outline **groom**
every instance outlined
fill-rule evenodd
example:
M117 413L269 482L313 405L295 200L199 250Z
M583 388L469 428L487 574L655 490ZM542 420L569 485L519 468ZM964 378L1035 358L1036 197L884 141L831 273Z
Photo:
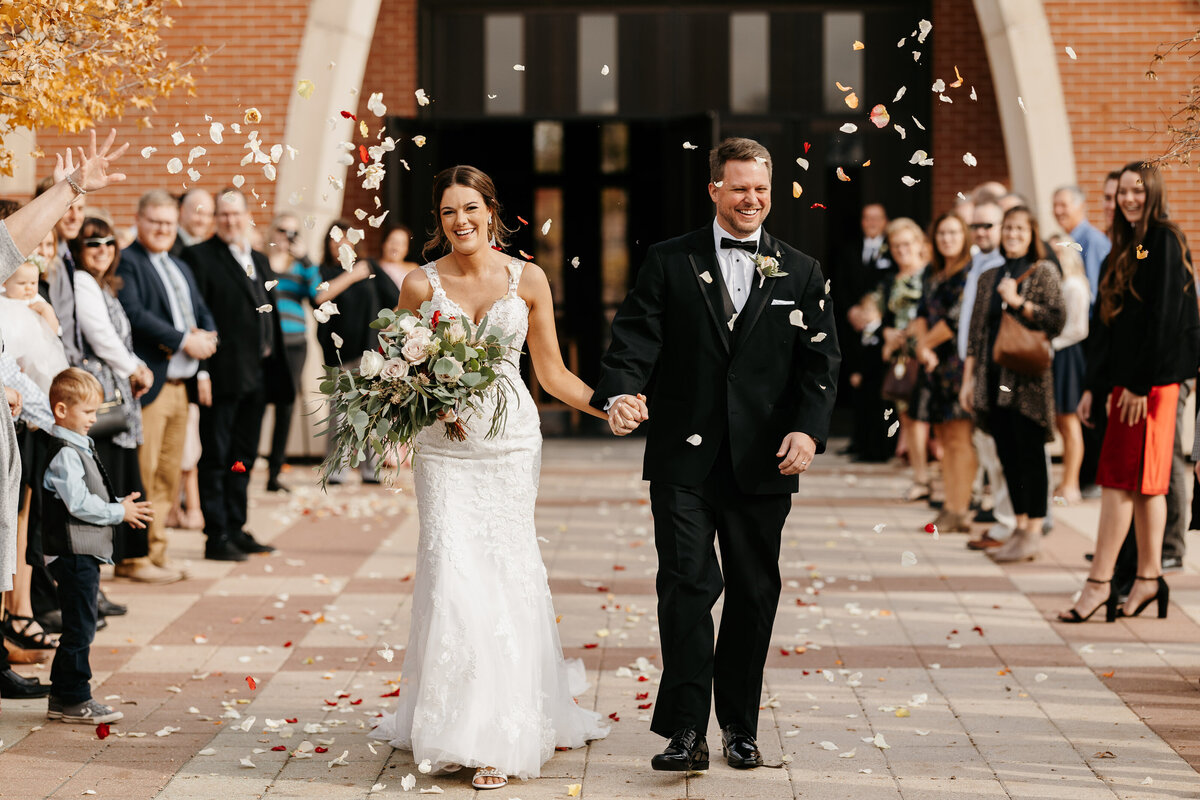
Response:
M756 738L763 671L781 588L779 565L781 533L800 475L825 448L840 362L832 305L817 261L769 235L761 227L770 210L772 161L769 152L754 140L733 137L711 151L709 194L716 208L712 225L651 247L633 288L613 320L611 343L592 404L608 411L614 432L622 436L653 415L646 446L643 478L649 481L659 565L657 588L663 671L651 730L670 739L665 751L652 759L654 770L707 770L710 755L705 737L713 696L727 761L737 769L763 765ZM725 599L716 648L711 610L724 589ZM640 399L654 374L649 409Z

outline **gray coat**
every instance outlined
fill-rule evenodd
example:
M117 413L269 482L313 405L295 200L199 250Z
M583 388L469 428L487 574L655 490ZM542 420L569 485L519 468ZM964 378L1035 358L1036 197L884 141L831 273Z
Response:
M13 587L12 580L16 570L17 560L16 546L17 532L17 519L21 478L21 462L17 448L15 428L5 402L0 418L0 591L10 591ZM0 220L0 282L8 279L25 258L17 248L4 222ZM0 351L4 345L0 339Z

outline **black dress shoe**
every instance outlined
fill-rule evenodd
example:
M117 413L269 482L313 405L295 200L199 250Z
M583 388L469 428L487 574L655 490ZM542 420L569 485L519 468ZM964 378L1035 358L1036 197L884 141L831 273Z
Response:
M205 547L205 559L210 560L239 562L248 560L248 554L227 539L208 540Z
M722 728L722 736L723 752L730 767L738 769L748 769L763 765L763 760L755 739L752 735L739 725L730 725Z
M291 493L290 488L279 482L278 478L269 478L266 484L266 490L269 492L277 493L281 492L286 494Z
M240 531L235 533L231 534L230 539L233 545L245 553L250 554L270 553L275 552L276 548L271 545L258 542L251 534L245 531Z
M100 616L121 616L126 614L128 610L127 606L113 602L107 597L103 591L100 591L98 596L97 611Z
M660 771L701 771L709 769L709 751L705 736L692 728L684 728L672 736L664 752L654 756L651 762L652 769Z
M20 675L10 668L0 672L0 698L7 699L28 699L46 697L50 691L50 685L41 683L37 678L28 678Z

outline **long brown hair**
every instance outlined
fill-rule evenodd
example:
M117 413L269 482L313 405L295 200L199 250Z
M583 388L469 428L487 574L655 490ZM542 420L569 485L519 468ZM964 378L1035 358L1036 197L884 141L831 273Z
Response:
M1013 216L1020 214L1025 216L1030 228L1031 240L1025 257L1035 262L1046 258L1047 256L1041 236L1037 219L1031 210L1025 205L1019 205L1011 208L1005 213L1002 219L1001 228ZM1007 253L1001 240L1000 249L1007 258L1016 258L1013 254Z
M68 248L77 267L92 274L84 265L83 257L84 239L113 237L113 261L102 275L93 275L100 287L115 296L123 285L123 280L117 276L117 267L120 260L121 246L117 243L115 233L107 221L96 217L90 217L84 220L76 237L68 242Z
M1108 324L1122 310L1126 291L1139 299L1131 283L1140 265L1135 250L1144 241L1149 229L1154 226L1166 228L1174 235L1179 243L1185 267L1190 275L1195 271L1188 255L1186 241L1180 228L1168 219L1167 201L1161 175L1155 167L1141 162L1131 162L1121 170L1120 175L1129 172L1139 175L1146 194L1141 216L1134 224L1126 219L1119 206L1115 209L1111 234L1112 242L1111 260L1100 286L1100 311L1102 321Z
M941 278L956 274L970 262L972 257L969 242L969 230L965 221L955 212L946 212L937 217L930 228L928 237L932 244L932 262L934 269L934 275ZM948 219L958 223L962 231L963 237L963 245L960 253L951 260L947 260L941 253L937 246L936 235L940 226Z
M491 214L491 220L488 226L489 238L494 246L502 248L508 246L507 236L514 232L501 221L501 209L493 181L489 176L477 168L467 165L458 165L443 170L434 177L432 196L432 211L434 218L434 227L429 233L431 238L422 249L422 256L428 260L430 252L439 255L448 252L451 246L444 233L439 212L442 198L446 190L455 185L473 189L481 195Z

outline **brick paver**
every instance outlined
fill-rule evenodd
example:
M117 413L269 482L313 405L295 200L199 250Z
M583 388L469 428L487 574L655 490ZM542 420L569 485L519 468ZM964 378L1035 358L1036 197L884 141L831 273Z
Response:
M1200 798L1200 578L1194 565L1173 576L1170 619L1069 626L1049 621L1081 583L1097 505L1055 509L1057 524L1039 561L1003 568L962 546L966 537L923 533L929 509L896 501L908 481L895 467L854 465L826 455L804 479L783 539L784 586L764 688L760 743L767 759L783 768L736 772L716 758L707 775L654 774L647 763L662 741L648 731L658 660L654 603L655 556L646 487L638 478L641 447L638 441L551 442L546 446L538 522L566 653L588 664L593 688L579 701L615 718L610 736L581 751L555 754L538 781L516 782L495 794L501 798L562 798L580 783L580 796L599 798L1021 798ZM449 797L474 797L466 775L421 775L408 755L366 738L374 715L391 704L407 634L416 531L415 508L405 480L399 490L343 486L324 496L303 488L287 499L255 491L251 527L281 551L237 565L202 562L199 534L174 531L173 552L192 559L192 579L162 588L112 582L109 595L131 608L96 637L96 694L127 714L104 741L91 728L44 721L45 701L5 701L0 720L0 797L219 800L250 798L372 798L404 795L404 777L414 775L412 794L438 787ZM708 739L720 747L715 722Z

